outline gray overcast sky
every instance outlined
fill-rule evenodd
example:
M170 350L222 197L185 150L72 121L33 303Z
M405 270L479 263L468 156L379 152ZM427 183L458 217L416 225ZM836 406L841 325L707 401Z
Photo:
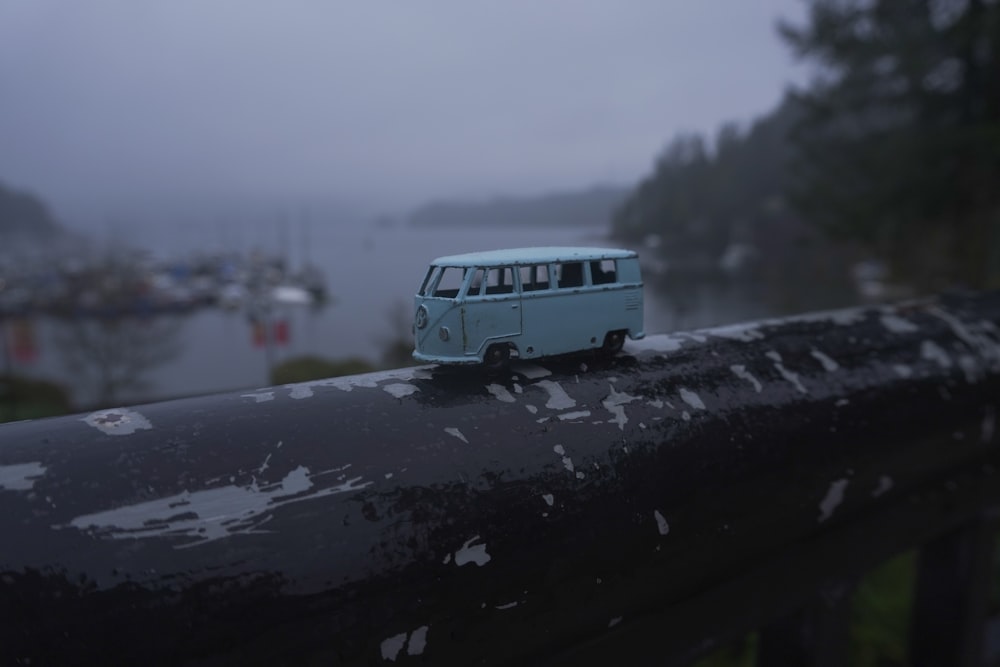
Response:
M644 175L668 140L679 130L713 132L725 120L746 121L774 107L788 81L804 78L773 30L779 16L801 21L805 4L799 0L297 0L247 2L243 0L0 0L0 182L32 189L60 208L79 198L187 194L327 195L392 208L440 197L476 197L582 187L601 182L630 183Z

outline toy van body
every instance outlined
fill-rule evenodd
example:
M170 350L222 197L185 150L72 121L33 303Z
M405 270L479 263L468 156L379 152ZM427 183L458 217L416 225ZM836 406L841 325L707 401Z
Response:
M475 364L500 365L511 357L527 359L598 348L612 355L621 349L626 335L636 340L643 337L643 287L637 254L633 251L601 248L545 247L488 251L441 257L432 262L415 297L415 359L442 364Z

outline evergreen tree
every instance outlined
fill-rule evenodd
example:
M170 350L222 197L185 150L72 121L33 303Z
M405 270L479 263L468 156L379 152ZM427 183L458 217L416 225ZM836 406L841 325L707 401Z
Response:
M792 134L798 157L792 201L805 215L839 236L862 241L875 253L888 260L897 277L926 288L955 284L980 287L1000 285L1000 3L995 0L811 0L808 22L805 26L780 25L780 32L798 56L819 64L819 75L808 91L797 93L804 115Z

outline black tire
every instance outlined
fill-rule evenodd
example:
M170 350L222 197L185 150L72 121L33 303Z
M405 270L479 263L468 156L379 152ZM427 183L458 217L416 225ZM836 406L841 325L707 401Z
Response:
M499 370L504 368L508 363L510 356L510 349L508 345L504 344L494 344L489 346L484 354L483 361L483 365L490 370Z
M609 356L613 356L622 350L625 340L626 332L622 331L613 331L607 333L600 351L602 355Z

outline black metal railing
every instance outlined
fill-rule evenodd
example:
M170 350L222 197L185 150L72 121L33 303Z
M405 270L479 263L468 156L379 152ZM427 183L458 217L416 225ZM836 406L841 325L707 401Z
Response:
M887 558L910 549L920 549L909 660L912 665L996 665L998 631L988 607L1000 506L1000 294L949 297L875 309L842 311L650 338L611 360L582 356L519 364L492 375L477 369L417 368L0 426L0 664L44 664L687 664L733 638L757 631L757 665L846 665L849 597L858 579Z

